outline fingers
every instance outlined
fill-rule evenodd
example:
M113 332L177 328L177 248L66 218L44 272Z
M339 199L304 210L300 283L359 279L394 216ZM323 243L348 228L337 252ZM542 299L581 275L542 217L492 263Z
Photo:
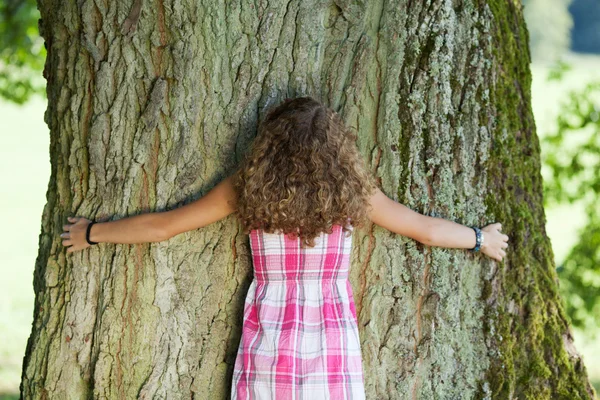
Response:
M79 250L84 249L85 247L77 247L80 245L75 245L72 240L71 235L71 228L79 222L86 219L82 217L70 216L66 219L71 223L63 225L63 232L59 236L65 240L62 240L62 245L66 247L66 253L72 253Z
M72 217L70 216L66 219L70 222L72 222L72 224L67 224L63 225L63 230L66 231L70 231L71 227L78 221L82 219L81 217Z
M65 225L67 226L71 226L87 219L83 217L67 217L67 219L70 223L71 221L71 225Z
M508 248L508 244L509 236L498 231L502 230L502 224L498 222L496 223L490 224L491 227L496 228L502 241L498 242L496 238L499 236L492 235L492 241L488 244L489 249L486 253L492 258L497 261L503 261L504 257L506 257L506 253L503 249ZM495 248L497 248L497 251L492 250ZM499 243L499 249L498 247Z
M66 224L67 225L63 225L63 234L62 232L59 236L62 238L64 238L66 239L62 241L62 245L65 246L71 246L72 244L70 236L70 230L72 225ZM72 217L68 217L69 219Z
M73 252L75 247L71 241L72 240L63 240L62 243L62 245L66 247L66 253L71 253Z
M82 250L83 248L78 247L74 245L70 245L72 246L67 247L66 253L72 253L76 251Z

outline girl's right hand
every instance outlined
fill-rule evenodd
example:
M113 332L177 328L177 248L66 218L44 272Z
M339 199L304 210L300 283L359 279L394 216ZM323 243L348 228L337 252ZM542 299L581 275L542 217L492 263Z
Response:
M508 246L507 242L509 238L507 235L500 232L501 227L501 223L494 223L486 226L481 229L484 237L484 242L479 250L491 258L501 261L506 256L506 252L504 251Z
M91 220L81 217L68 217L67 219L71 224L62 225L64 232L59 236L64 239L62 242L63 246L67 247L66 253L70 253L90 247L90 245L86 239L86 233L87 227L91 221Z

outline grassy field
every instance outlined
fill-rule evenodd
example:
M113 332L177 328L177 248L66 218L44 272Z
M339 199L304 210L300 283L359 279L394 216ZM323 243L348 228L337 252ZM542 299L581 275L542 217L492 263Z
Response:
M43 113L45 109L45 101L37 100L23 107L0 103L0 117L3 127L3 133L0 137L0 185L1 197L0 217L5 227L0 235L0 275L6 278L0 280L0 393L17 393L20 379L20 373L25 346L31 327L34 295L33 288L33 270L37 253L41 219L50 172L49 153L49 136L47 127L43 121Z
M37 251L40 222L50 170L49 157L49 137L47 128L43 120L45 101L37 99L22 108L0 102L0 117L3 122L4 134L0 136L0 183L2 203L0 214L5 227L2 231L0 245L0 273L7 278L0 280L0 399L17 398L13 395L18 391L23 354L31 326L34 294L32 287L32 274ZM579 87L595 76L600 79L600 57L573 56L569 57L576 65L575 69L566 75L564 81L550 83L545 81L549 66L533 65L532 69L534 76L532 100L539 136L551 131L555 117L560 110L560 100L565 97L566 91ZM569 206L546 210L548 223L547 230L558 262L564 257L576 238L577 229L585 223L583 209ZM583 332L575 331L575 345L582 354L592 380L600 392L600 341L588 340Z

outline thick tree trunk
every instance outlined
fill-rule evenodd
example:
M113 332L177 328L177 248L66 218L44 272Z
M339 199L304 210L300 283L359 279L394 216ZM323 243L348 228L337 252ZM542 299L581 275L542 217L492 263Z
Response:
M21 390L26 399L139 398L225 399L229 397L233 365L239 342L244 297L252 277L248 240L233 217L160 243L133 245L100 244L67 257L59 236L68 215L116 219L142 212L170 209L203 195L232 170L253 137L259 119L268 107L286 97L309 94L337 109L360 136L360 146L386 194L420 212L478 226L498 221L511 239L504 263L465 250L428 247L375 226L355 233L351 279L358 312L368 399L592 399L585 368L575 349L558 293L552 250L545 229L538 143L530 103L529 49L520 3L506 0L234 2L39 0L41 32L49 48L45 71L49 102L45 120L50 128L52 173L48 188L34 278L36 296L33 325L24 361Z

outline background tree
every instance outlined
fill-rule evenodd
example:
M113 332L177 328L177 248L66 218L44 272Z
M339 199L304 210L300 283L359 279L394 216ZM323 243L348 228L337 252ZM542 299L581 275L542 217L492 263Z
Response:
M499 220L511 238L507 259L501 263L464 250L429 247L374 226L356 234L351 280L357 305L368 398L487 398L592 399L593 393L584 366L572 342L567 317L560 301L551 247L545 232L539 147L531 110L528 36L519 2L507 1L290 2L283 4L220 2L72 2L40 1L41 33L47 44L46 70L52 167L33 282L36 295L33 326L24 361L21 388L24 398L227 398L240 334L243 302L251 277L249 246L233 217L163 242L134 245L102 244L67 257L58 235L69 214L104 220L175 207L202 196L232 169L247 147L265 110L285 97L311 94L341 113L348 125L359 131L359 145L386 194L420 212L478 226Z
M553 204L583 202L587 216L587 223L580 231L577 243L570 251L558 269L560 281L560 289L569 317L574 325L590 331L599 326L600 306L600 142L600 81L591 81L583 89L571 91L561 108L561 113L558 117L556 131L546 136L542 142L544 149L544 164L549 170L549 176L545 183L544 198L546 205ZM552 75L550 79L561 79L568 66Z
M35 0L2 0L0 4L0 97L18 104L22 104L34 94L43 94L45 83L40 75L46 54L43 40L39 35L37 24L39 16Z

